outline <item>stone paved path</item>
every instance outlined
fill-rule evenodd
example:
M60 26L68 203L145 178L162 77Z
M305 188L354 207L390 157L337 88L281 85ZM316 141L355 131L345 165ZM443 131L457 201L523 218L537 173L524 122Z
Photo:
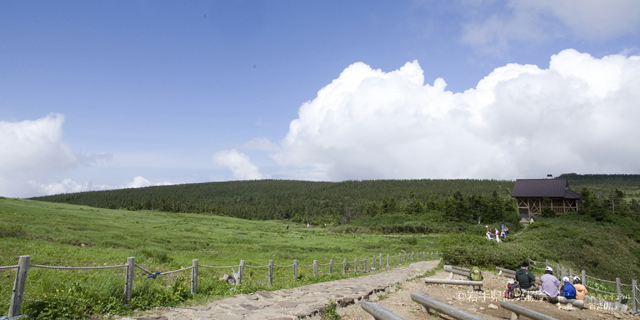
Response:
M365 276L309 285L291 289L285 289L274 291L259 291L253 294L241 295L212 302L206 305L176 308L156 315L138 317L134 319L147 320L151 319L166 320L185 320L189 319L200 320L290 320L315 315L325 308L331 300L335 301L341 306L346 306L353 303L357 300L368 298L370 294L378 292L414 277L421 275L437 266L440 260L417 262L401 267ZM123 318L123 320L132 320L132 318Z

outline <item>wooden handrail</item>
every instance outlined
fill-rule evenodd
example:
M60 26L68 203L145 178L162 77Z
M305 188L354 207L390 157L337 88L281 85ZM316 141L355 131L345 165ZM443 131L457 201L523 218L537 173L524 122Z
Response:
M434 279L426 278L424 283L441 284L462 285L478 286L482 286L484 282L480 281L462 280L441 279Z
M451 266L445 266L444 269L446 272L450 272L456 274L469 277L468 276L470 275L470 272L466 272L458 269L456 269Z
M389 310L380 305L376 303L371 302L361 301L360 303L363 310L364 310L373 316L377 320L403 320L405 319L395 314Z
M427 295L421 291L417 291L417 294L411 294L411 299L416 302L422 304L429 312L429 309L434 309L440 313L445 314L455 319L462 320L482 320L483 318L456 308L435 299Z
M500 304L501 307L510 311L518 315L522 315L535 320L559 320L550 316L528 309L523 307L515 304L504 301L501 301Z

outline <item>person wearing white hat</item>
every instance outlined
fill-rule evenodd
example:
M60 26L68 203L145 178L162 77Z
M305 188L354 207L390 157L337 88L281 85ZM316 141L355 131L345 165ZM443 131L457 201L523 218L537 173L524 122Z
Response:
M576 299L576 290L572 284L570 279L566 276L562 278L563 283L560 294L566 298L567 299Z
M545 274L541 276L540 280L541 282L541 292L546 294L551 298L556 298L559 294L559 290L560 284L557 278L553 274L553 270L549 265L545 269Z
M580 277L576 276L575 276L573 280L573 284L576 291L576 299L579 300L584 300L588 293L588 291L585 286L581 283L581 281Z

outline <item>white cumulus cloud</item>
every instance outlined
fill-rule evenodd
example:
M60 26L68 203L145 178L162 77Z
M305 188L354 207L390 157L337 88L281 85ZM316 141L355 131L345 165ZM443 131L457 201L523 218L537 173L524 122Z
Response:
M356 63L345 69L337 79L319 91L316 98L303 104L282 143L282 151L270 155L275 161L293 172L313 172L314 176L334 180L357 179L470 178L495 178L506 179L543 177L548 173L557 174L565 172L598 173L636 173L640 171L640 145L636 142L640 129L636 122L640 116L640 57L615 55L598 58L569 49L552 56L549 69L542 69L533 65L510 64L496 69L477 84L476 88L455 94L447 90L444 79L436 79L433 84L424 84L423 71L417 62L410 62L392 73L375 70L363 63Z
M213 163L218 166L230 169L233 175L234 179L241 180L255 180L265 178L260 172L258 167L251 162L248 156L233 149L231 150L226 150L215 153L212 158Z
M133 181L127 184L127 188L139 188L153 185L150 181L140 176L136 176Z
M58 182L50 183L37 183L33 181L28 182L34 187L35 190L39 190L38 194L50 195L57 194L90 191L110 190L128 188L138 188L150 186L172 185L174 183L166 182L153 183L145 178L140 176L135 176L131 182L114 185L108 185L96 184L92 182L77 182L71 179L64 179Z
M465 25L462 38L464 42L486 51L501 53L507 50L511 41L543 41L550 38L576 36L590 40L602 40L612 38L630 32L636 32L640 26L640 1L634 0L612 0L608 1L594 0L542 0L538 1L520 0L509 0L505 2L497 2L498 6L504 4L503 12L495 13L490 10L478 10L473 12L480 12ZM480 3L474 3L475 7Z
M77 156L63 140L63 134L62 125L64 121L64 116L59 114L52 114L40 119L15 122L0 121L0 195L7 196L22 196L34 191L32 180L41 181L57 172L77 166L79 161Z

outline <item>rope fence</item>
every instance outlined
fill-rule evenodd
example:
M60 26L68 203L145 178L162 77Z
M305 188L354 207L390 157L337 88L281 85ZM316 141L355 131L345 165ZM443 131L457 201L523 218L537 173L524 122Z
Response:
M264 266L245 266L246 268L257 269L263 268L267 268L270 266L268 265Z
M616 295L616 293L600 290L596 288L586 285L584 286L595 291L606 294L615 295Z
M632 305L631 313L638 313L638 293L637 280L632 280L632 284L622 284L619 277L614 281L602 279L587 275L585 270L581 270L581 274L582 284L589 289L602 294L617 297L615 305L619 307L624 305L626 309L626 303L630 301ZM558 263L556 263L556 270L559 276L567 276L571 278L574 276L573 269L562 266ZM547 266L551 265L548 260L543 262L532 260L529 256L528 261L534 264L529 266L539 270L544 270L543 266L537 267L538 264ZM602 290L615 284L617 292L613 292ZM586 284L588 280L601 288ZM623 292L623 288L631 288L631 296L629 296L629 289L625 289L626 295ZM605 297L607 296L599 298L611 299L611 297Z
M148 274L154 274L154 273L148 270L137 264L134 266L142 270Z
M178 270L163 272L161 272L157 275L163 275L175 273L188 270L192 269L194 267L188 267L186 268L178 269Z
M586 277L591 279L596 280L607 283L616 284L616 281L613 281L601 279L595 277L589 276L587 275Z
M30 264L29 267L32 268L54 269L69 270L88 270L103 269L107 269L118 268L127 267L127 265L104 266L96 267L74 267L58 266L36 265Z
M20 266L16 265L14 266L0 266L0 270L5 269L10 269L17 268Z
M239 268L240 266L241 265L231 266L213 266L203 265L199 265L199 267L201 267L213 269L224 269Z
M265 266L255 266L245 265L245 261L241 260L239 265L233 266L216 266L200 265L198 259L193 259L191 267L186 267L176 270L160 272L153 272L135 263L135 257L129 257L126 264L109 266L96 266L76 267L30 264L30 256L20 256L18 265L8 266L0 266L0 270L17 269L8 316L10 318L19 316L23 299L27 273L29 268L35 268L65 270L92 270L122 268L126 268L124 296L123 304L128 305L131 299L135 269L139 269L154 279L158 276L171 274L191 270L191 294L197 294L198 272L198 267L213 269L232 269L233 278L225 276L225 281L241 286L244 268L257 269L268 268L268 287L272 286L274 274L273 268L293 268L293 280L297 281L298 268L313 268L314 277L318 277L318 266L324 267L329 266L329 274L333 274L334 265L342 265L342 274L346 275L349 271L348 264L353 264L353 271L357 274L359 270L359 261L357 257L352 262L345 259L340 263L335 263L331 259L329 263L319 264L315 259L311 265L299 265L296 259L293 264L281 266L274 264L273 260L269 260L269 264ZM402 265L404 255L404 262L426 260L442 259L442 253L438 252L429 252L417 252L393 254L393 265ZM364 258L360 271L364 273L385 268L381 252L376 258L375 254L371 260L371 266L368 266L367 261L371 256ZM386 267L390 267L390 255L386 256ZM237 274L234 268L238 268Z

